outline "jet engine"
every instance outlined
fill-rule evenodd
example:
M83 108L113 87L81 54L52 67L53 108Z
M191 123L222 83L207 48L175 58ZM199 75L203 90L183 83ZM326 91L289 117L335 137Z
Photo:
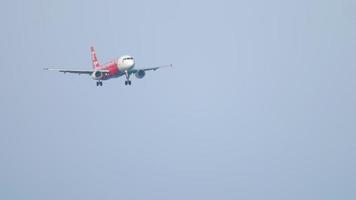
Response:
M99 71L94 71L92 75L93 79L98 80L100 80L103 76L104 75L103 72Z
M138 79L142 79L145 75L145 71L143 70L138 70L135 74L135 75Z

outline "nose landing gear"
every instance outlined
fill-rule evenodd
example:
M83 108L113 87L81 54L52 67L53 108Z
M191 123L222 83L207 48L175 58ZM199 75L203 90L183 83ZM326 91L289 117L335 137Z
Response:
M131 81L129 80L130 76L130 75L126 69L125 74L126 78L125 83L125 85L131 85Z

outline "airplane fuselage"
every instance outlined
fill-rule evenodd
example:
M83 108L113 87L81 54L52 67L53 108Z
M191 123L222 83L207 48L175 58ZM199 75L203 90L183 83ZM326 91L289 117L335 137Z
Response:
M115 78L120 76L124 74L128 71L135 67L135 61L133 57L128 55L125 55L108 63L95 67L95 70L99 71L102 70L106 70L109 72L98 75L94 70L92 77L95 80L107 80L111 78Z

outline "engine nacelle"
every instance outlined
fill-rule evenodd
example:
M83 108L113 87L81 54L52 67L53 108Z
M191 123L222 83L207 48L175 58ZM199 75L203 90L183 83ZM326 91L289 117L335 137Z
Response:
M99 71L94 71L92 74L92 78L96 80L101 80L99 79L103 78L104 75L103 72Z
M135 75L138 79L142 79L145 75L145 71L143 70L138 70L135 74Z

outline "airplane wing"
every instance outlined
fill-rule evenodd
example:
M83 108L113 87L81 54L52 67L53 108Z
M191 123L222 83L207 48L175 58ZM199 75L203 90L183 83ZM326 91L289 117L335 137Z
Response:
M56 71L64 73L68 73L81 74L86 74L90 75L95 71L93 70L74 70L60 69L44 68L44 70L51 71ZM100 71L104 73L109 73L109 70L98 70L96 71Z
M146 68L140 69L146 71L150 71L151 70L156 71L156 70L161 68L172 67L172 64L168 65L166 65L155 67L150 68Z
M135 73L140 70L147 71L152 71L150 70L155 71L156 71L156 70L161 68L172 67L172 64L168 65L165 65L156 67L146 68L134 69L129 72L134 73Z

